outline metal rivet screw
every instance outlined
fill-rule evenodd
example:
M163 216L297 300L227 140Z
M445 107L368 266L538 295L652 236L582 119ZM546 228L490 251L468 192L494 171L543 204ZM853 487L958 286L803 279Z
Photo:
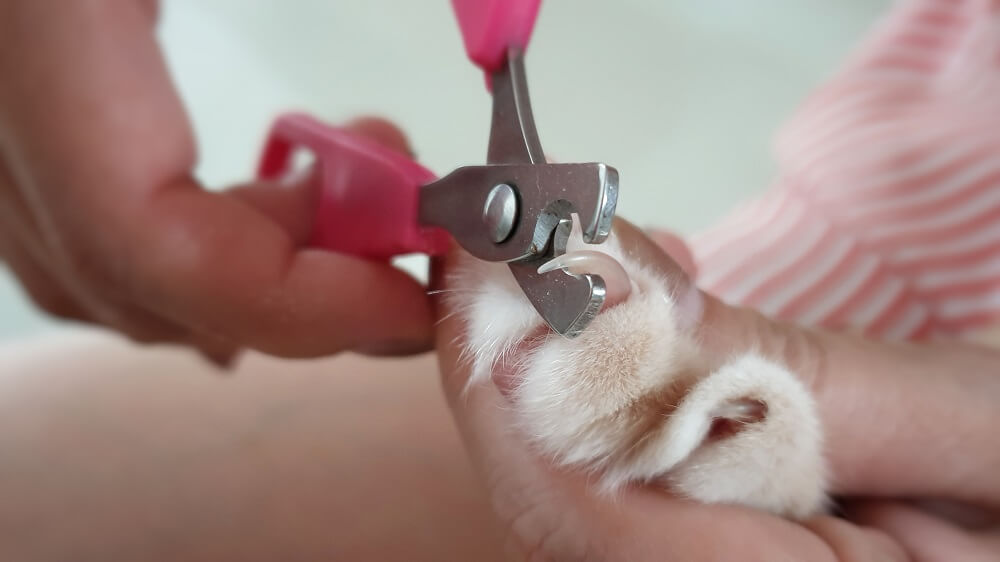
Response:
M508 238L513 230L517 217L517 197L514 188L506 183L502 183L495 186L487 196L483 212L483 219L492 237L493 242L499 244Z

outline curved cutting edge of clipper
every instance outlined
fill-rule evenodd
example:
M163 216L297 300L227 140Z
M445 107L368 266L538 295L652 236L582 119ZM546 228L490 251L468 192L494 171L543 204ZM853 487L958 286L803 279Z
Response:
M600 310L605 300L605 283L599 276L589 274L577 275L560 268L543 273L538 272L538 263L509 263L509 268L530 302L553 331L563 336L571 338L581 333L590 323Z
M619 176L616 169L605 164L598 164L599 190L596 207L592 210L592 215L584 218L582 209L576 209L583 223L583 238L586 243L599 244L605 241L610 234L618 200Z
M574 338L585 330L601 310L606 299L606 289L604 281L600 276L589 274L576 275L564 270L550 272L550 275L562 275L572 278L578 282L583 281L590 286L590 299L587 305L577 317L564 327L551 327L566 338Z

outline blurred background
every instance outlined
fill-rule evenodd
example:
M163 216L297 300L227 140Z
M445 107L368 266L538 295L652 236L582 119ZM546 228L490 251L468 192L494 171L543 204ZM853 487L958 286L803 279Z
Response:
M769 143L780 124L811 89L830 73L890 3L885 0L544 0L527 61L534 115L545 152L559 160L608 162L621 172L620 214L641 225L667 227L686 234L695 231L767 185L773 171ZM200 143L199 178L216 189L249 176L269 121L281 110L300 109L331 122L362 114L379 114L397 121L408 133L420 160L438 172L484 161L491 105L479 73L467 59L447 0L173 0L163 3L160 37L179 89L187 103ZM64 328L36 313L0 265L0 341L35 336Z

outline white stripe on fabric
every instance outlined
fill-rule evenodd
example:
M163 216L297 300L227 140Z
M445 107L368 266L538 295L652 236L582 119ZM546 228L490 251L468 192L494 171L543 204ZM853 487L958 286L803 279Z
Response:
M850 220L862 219L866 216L888 212L905 212L910 207L922 205L942 200L960 193L971 187L976 183L1000 171L1000 158L995 159L984 159L974 163L967 167L956 170L953 175L945 180L918 190L911 190L905 193L872 200L869 204L856 206L846 212ZM892 182L902 186L902 178ZM997 184L1000 185L1000 178L996 178ZM906 177L902 173L898 176ZM968 152L963 156L968 156Z
M741 244L738 248L733 247L727 248L733 250L724 255L734 256L728 261L724 262L720 259L715 260L723 263L715 263L703 274L699 274L699 283L709 287L714 285L747 262L780 241L799 224L805 213L804 207L800 204L794 204L786 207L784 212L767 223L765 229L755 232L756 236L751 239L746 235L733 239Z
M769 295L759 306L761 311L767 313L775 313L830 276L839 274L839 272L855 266L851 263L841 263L856 245L848 239L843 238L836 241L831 249L810 266L808 270L783 286L782 290Z
M769 280L780 275L785 271L799 262L809 258L811 253L821 242L829 230L828 226L818 221L803 224L804 230L797 232L794 240L789 240L782 248L781 254L773 259L760 263L731 289L726 291L728 297L737 300L742 300Z
M887 327L882 331L882 335L885 339L897 341L910 338L925 322L929 316L929 312L926 306L917 303L913 303L907 307L903 315L899 318L891 325Z
M899 279L890 277L862 305L855 308L849 319L850 325L859 326L869 326L882 316L893 303L906 289L906 283Z
M879 260L872 256L864 256L852 270L840 286L821 296L809 309L804 311L799 317L799 321L808 324L819 324L823 322L838 309L846 303L871 279L879 272Z
M995 212L997 206L1000 202L1000 189L994 189L963 200L960 204L948 209L944 210L942 214L929 217L920 217L910 220L903 220L873 227L865 237L868 241L878 241L893 237L904 235L917 235L922 234L933 235L934 231L949 228L958 227L987 213Z
M955 239L947 239L935 242L930 242L916 246L906 246L899 249L888 258L893 265L910 265L919 263L986 249L994 245L1000 251L1000 221L972 234Z
M963 267L954 267L926 272L917 276L915 286L923 291L945 288L951 285L974 282L980 282L994 280L1000 277L1000 261L995 259L976 263Z
M938 316L943 319L952 320L959 320L965 317L973 316L977 316L987 312L995 312L1000 310L1000 291L991 291L987 293L953 298L940 304L937 309Z

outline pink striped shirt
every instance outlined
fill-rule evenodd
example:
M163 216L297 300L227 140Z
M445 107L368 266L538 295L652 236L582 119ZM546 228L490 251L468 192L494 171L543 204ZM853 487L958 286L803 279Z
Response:
M900 2L833 78L813 93L780 132L775 146L780 175L769 190L689 241L699 270L698 285L728 301L748 305L785 320L837 329L859 329L872 336L893 339L911 339L958 334L1000 320L1000 0L915 0Z

